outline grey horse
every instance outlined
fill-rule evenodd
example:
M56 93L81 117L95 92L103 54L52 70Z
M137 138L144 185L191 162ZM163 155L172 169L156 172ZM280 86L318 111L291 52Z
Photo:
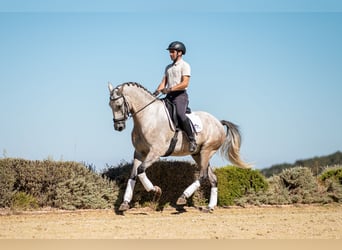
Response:
M154 186L146 175L145 170L149 167L168 151L170 143L175 133L170 125L164 105L164 103L141 85L137 83L128 82L121 84L114 88L110 82L108 85L110 96L110 100L109 104L113 112L114 130L121 131L125 129L125 123L128 118L132 117L134 123L134 127L132 133L132 142L135 149L134 156L133 166L130 177L128 181L122 203L118 210L124 212L130 208L129 204L132 199L135 185L138 178L148 192L153 191L156 197L160 197L162 191L158 186ZM210 159L219 148L222 155L228 160L235 165L242 168L249 168L250 165L241 160L239 151L240 149L240 134L237 126L231 122L225 121L220 121L210 114L202 111L194 112L200 119L204 125L202 131L196 135L197 150L193 153L189 153L189 142L185 133L178 133L178 139L171 156L185 156L190 154L200 168L200 174L198 179L185 189L183 193L178 199L176 204L181 206L186 204L188 199L200 186L205 179L209 178L211 189L209 203L205 211L213 211L217 203L217 178L209 164Z

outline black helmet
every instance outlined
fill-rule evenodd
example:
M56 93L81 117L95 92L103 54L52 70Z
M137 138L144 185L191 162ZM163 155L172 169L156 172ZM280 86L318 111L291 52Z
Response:
M175 41L171 43L170 44L167 49L167 50L171 50L182 51L182 54L185 55L186 51L185 45L181 42L177 41Z

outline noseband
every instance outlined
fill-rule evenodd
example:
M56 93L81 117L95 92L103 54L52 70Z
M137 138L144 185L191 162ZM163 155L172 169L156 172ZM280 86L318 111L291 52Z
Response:
M130 117L132 117L146 108L157 100L159 100L159 98L155 98L154 100L150 102L146 105L137 111L133 113L130 112L129 107L129 106L125 97L123 96L125 95L122 95L115 98L111 96L110 95L110 100L113 101L120 100L118 99L123 98L124 102L124 116L122 118L116 119L118 118L113 118L114 123L119 122L125 121Z
M123 114L124 113L123 117L119 118L115 118L114 116L113 121L114 123L119 122L126 121L130 115L128 104L124 96L122 95L120 96L116 98L115 98L111 96L110 97L110 101L116 101L122 98L123 98L124 102L124 110Z

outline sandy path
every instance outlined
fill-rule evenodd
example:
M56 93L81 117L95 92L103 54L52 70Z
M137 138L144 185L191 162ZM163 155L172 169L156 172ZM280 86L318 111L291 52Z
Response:
M127 212L125 216L117 215L111 210L98 210L67 212L56 211L27 213L16 215L0 215L0 239L109 239L256 239L342 239L342 205L311 206L261 207L216 209L213 214L202 213L193 208L188 208L186 213L178 213L172 208L159 212L153 211L149 208L139 209L133 209Z

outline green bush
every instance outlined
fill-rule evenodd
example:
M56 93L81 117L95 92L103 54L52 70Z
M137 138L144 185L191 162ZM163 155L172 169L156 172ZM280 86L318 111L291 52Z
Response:
M218 179L218 204L222 206L234 205L236 200L251 192L259 192L267 190L268 184L266 180L262 174L258 171L249 169L243 169L231 166L226 167L218 168L214 171Z
M27 194L23 192L18 192L13 195L11 207L14 210L23 210L34 209L38 208L38 204L36 198L29 194Z
M326 187L326 191L328 196L335 202L342 202L342 166L335 166L333 167L329 167L325 169L319 177L319 179Z
M338 166L329 167L324 170L320 176L319 175L320 180L325 181L328 179L331 179L337 182L342 185L342 166L336 165Z

